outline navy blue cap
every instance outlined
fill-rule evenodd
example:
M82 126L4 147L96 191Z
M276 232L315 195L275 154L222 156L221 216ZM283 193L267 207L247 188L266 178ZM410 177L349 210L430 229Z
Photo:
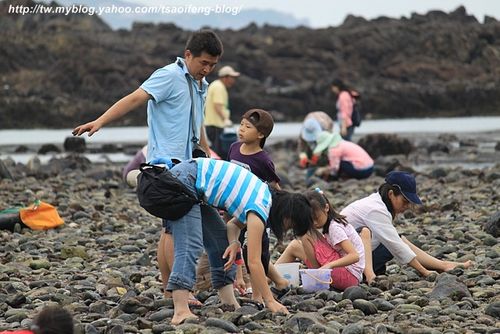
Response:
M417 194L416 185L415 179L413 175L407 172L399 171L393 171L388 173L385 179L385 182L391 185L398 187L401 191L402 195L410 202L416 204L423 204Z

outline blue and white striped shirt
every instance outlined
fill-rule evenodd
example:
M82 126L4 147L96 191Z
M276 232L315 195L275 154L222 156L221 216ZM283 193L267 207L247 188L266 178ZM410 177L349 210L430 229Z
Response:
M272 203L271 194L268 185L263 182L256 176L241 166L226 161L203 158L197 158L197 178L195 186L196 190L203 196L203 200L207 203L218 208L226 210L232 216L237 218L241 223L246 224L247 214L251 211L257 214L263 221L266 225Z

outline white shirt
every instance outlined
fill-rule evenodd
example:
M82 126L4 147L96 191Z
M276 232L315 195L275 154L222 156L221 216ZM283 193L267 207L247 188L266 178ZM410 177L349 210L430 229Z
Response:
M372 234L372 251L376 249L382 243L400 264L406 264L417 256L403 240L402 240L392 222L392 217L381 197L379 193L374 193L369 196L354 202L350 204L339 213L346 216L347 221L354 226L355 229L366 227L370 229Z

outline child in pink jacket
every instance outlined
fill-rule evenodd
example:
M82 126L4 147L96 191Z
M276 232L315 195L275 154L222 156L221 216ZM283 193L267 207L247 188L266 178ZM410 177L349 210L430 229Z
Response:
M338 133L332 133L324 131L318 134L317 145L313 152L314 155L319 156L324 150L328 150L328 154L329 166L320 168L316 171L316 175L326 178L331 177L345 176L349 178L364 179L368 177L373 173L374 161L364 149L355 143L342 139Z

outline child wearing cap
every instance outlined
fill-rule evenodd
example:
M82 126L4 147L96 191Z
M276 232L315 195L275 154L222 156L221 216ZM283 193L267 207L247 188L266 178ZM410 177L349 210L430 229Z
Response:
M397 215L404 212L414 204L418 205L423 204L417 194L415 178L412 174L400 171L393 171L386 175L385 183L380 186L378 192L350 204L340 212L347 220L358 231L365 227L360 233L365 249L365 268L364 273L367 283L372 283L378 275L384 274L387 262L394 258L401 264L408 264L425 277L431 275L433 270L441 272L450 270L461 264L466 268L472 265L471 261L462 263L440 260L428 254L413 244L403 236L399 235L393 223Z
M280 190L279 184L280 180L279 176L276 174L274 165L268 153L263 150L266 139L271 133L274 126L274 122L272 117L267 111L260 109L250 109L243 115L238 132L239 141L232 144L228 153L228 161L239 165L249 170L255 175L275 189ZM263 235L262 242L263 249L262 260L265 270L266 275L275 283L275 290L279 292L285 290L290 283L280 275L270 261L269 247L268 228ZM241 231L239 240L243 246L242 249L246 267L248 269L247 248L244 242L245 239L246 229ZM243 288L243 278L242 267L238 267L237 276L239 289ZM260 301L262 298L262 294L254 288L253 293L253 299Z

